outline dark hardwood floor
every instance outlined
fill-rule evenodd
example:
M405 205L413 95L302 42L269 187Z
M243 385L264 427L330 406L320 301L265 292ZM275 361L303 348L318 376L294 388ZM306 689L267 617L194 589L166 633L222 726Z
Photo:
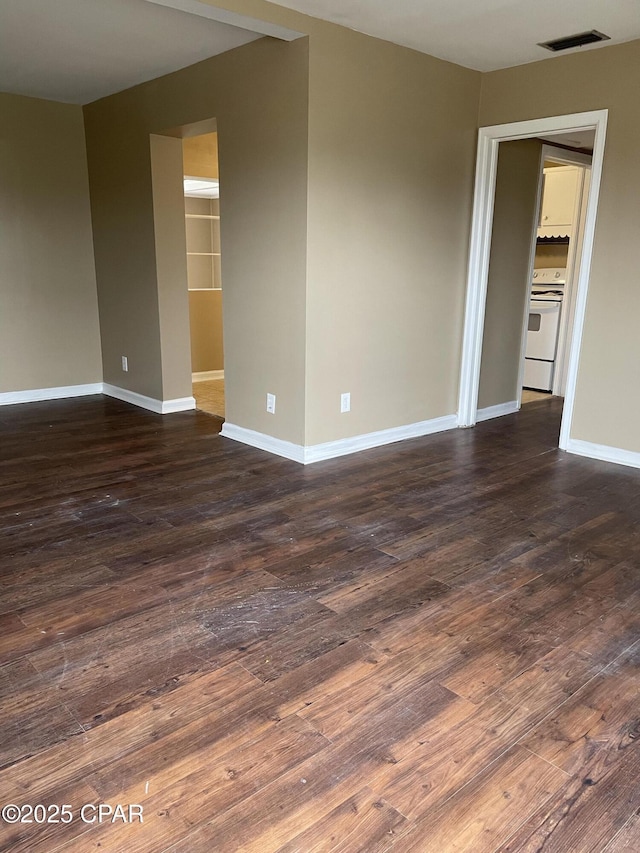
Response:
M0 804L69 805L70 822L13 824L0 821L0 849L7 851L171 851L175 853L347 853L483 851L568 853L640 851L640 472L564 454L557 449L560 410L557 399L529 403L518 415L305 467L219 437L219 420L198 411L159 417L108 398L93 398L0 408L1 611L0 616ZM143 806L143 822L123 823L118 812L98 823L98 804Z

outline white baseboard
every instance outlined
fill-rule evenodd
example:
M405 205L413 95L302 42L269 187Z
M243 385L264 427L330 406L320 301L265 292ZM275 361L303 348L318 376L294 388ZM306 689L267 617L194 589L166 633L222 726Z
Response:
M225 422L221 435L303 464L310 464L401 441L455 428L458 424L455 414L425 421L310 446L304 446L295 444Z
M359 435L348 438L304 447L304 460L306 464L342 456L372 448L386 445L443 431L457 427L457 415L450 415L420 422Z
M275 438L265 434L231 424L226 420L221 431L222 436L300 463L304 463L304 447L290 442Z
M517 412L519 408L517 400L513 400L508 402L487 407L477 410L476 421L479 422L510 414Z
M185 411L196 410L196 399L192 396L188 397L178 398L162 401L161 408L161 414L167 414Z
M636 468L640 468L640 453L610 446L570 438L566 448L567 452L603 461L627 466Z
M158 414L165 414L195 409L196 405L195 398L191 397L178 398L164 401L139 394L130 390L104 383L102 387L102 392L106 395L137 406Z
M178 398L164 401L152 398L106 383L99 382L90 384L66 386L0 393L0 406L7 405L103 394L143 408L159 414L165 414L196 409L195 397Z
M0 393L0 406L7 405L51 400L101 394L103 393L103 382L86 384L19 391L6 392Z
M213 371L196 372L192 373L192 382L196 383L201 381L216 380L224 379L224 370L211 370Z

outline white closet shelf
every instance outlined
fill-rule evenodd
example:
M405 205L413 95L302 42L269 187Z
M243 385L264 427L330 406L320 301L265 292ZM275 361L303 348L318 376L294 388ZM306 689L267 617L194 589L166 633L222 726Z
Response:
M196 214L186 213L184 218L196 219L219 220L220 216L219 215L205 214Z

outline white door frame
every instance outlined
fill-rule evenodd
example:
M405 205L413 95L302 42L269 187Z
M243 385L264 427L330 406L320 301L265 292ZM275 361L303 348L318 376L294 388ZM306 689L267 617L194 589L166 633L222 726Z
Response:
M580 257L578 253L583 241L585 212L590 182L592 156L557 148L551 145L544 145L542 149L542 162L551 161L565 165L577 167L580 171L572 219L572 232L568 251L566 269L566 278L558 339L558 343L552 393L564 397L569 355L576 301L576 283Z
M591 263L598 200L602 170L608 109L485 127L479 129L464 327L458 411L458 427L474 426L477 419L477 407L485 311L498 153L498 146L500 142L589 129L595 130L591 183L585 218L584 236L577 289L574 328L569 356L566 393L561 426L559 447L566 450L570 433Z

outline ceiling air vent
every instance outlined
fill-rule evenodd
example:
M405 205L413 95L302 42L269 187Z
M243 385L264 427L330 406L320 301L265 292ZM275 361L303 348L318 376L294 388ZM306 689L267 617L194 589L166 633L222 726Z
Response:
M596 30L585 32L540 43L537 45L554 52L558 52L572 48L609 40L610 37Z

